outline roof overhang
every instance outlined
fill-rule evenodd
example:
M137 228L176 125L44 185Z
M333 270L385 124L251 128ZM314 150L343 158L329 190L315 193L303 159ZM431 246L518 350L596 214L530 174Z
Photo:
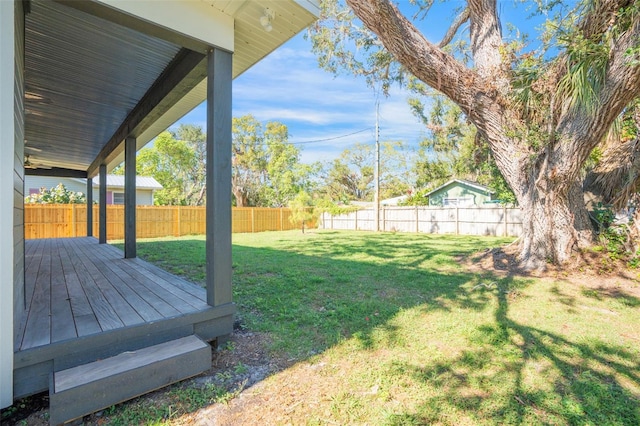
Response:
M51 170L73 174L80 170L92 178L104 162L109 170L123 161L123 142L126 137L136 137L138 149L206 99L206 52L213 47L233 52L233 77L237 76L313 22L319 13L318 1L298 0L231 0L142 2L133 0L67 1L54 2L34 0L26 17L25 46L25 135L25 153L36 170L29 170L31 174ZM267 7L275 14L272 31L266 32L259 23Z
M434 193L443 189L444 188L456 183L473 188L480 192L484 192L488 194L494 194L494 191L487 187L478 183L464 180L460 179L452 179L446 183L434 189L423 195L425 197L427 197Z

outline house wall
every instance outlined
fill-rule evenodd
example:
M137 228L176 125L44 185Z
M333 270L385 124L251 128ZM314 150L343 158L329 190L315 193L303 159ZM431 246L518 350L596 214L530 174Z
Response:
M490 195L469 186L462 185L458 183L454 183L435 192L429 196L429 205L436 206L443 206L445 198L470 198L473 200L472 205L480 206L491 199Z
M85 193L86 191L86 181L83 179L42 176L26 176L25 181L25 196L28 196L32 190L39 192L39 189L43 187L50 189L62 182L68 190ZM153 190L147 189L138 189L136 192L136 199L137 205L153 205ZM112 204L113 196L113 192L117 192L124 193L124 188L111 187L107 187L108 191L111 192L111 197L108 197L107 204ZM93 200L99 200L99 187L94 187L93 194Z
M27 176L25 180L25 195L29 196L32 190L36 190L38 192L43 187L47 189L51 189L61 183L70 191L86 193L86 182L80 179L43 176Z
M0 204L0 295L0 373L0 408L5 408L13 403L13 370L14 326L15 318L20 318L24 310L24 242L23 219L23 157L24 123L23 98L24 40L22 2L10 2L0 1L0 199L5 201Z

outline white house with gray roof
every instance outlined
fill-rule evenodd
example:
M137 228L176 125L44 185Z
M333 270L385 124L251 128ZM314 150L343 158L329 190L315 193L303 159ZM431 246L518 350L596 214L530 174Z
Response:
M30 195L39 193L41 188L51 189L61 183L70 191L86 193L87 186L85 178L76 178L43 176L27 175L25 178L25 195ZM154 193L164 187L154 178L149 176L136 176L136 205L154 205ZM125 187L124 176L123 175L107 175L107 195L106 200L107 204L124 204L124 191ZM93 200L98 200L99 194L99 185L97 179L93 183Z

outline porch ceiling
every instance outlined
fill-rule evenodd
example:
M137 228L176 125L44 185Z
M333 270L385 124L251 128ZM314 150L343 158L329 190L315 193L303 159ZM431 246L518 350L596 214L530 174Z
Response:
M122 143L126 136L136 136L138 149L206 99L206 63L190 49L199 49L204 56L207 46L202 41L190 39L183 34L175 34L166 28L150 31L150 24L125 14L99 2L68 2L32 1L25 22L25 149L31 174L52 168L89 172L90 177L96 174L97 163L104 161L110 170L123 160ZM317 13L317 1L302 0L278 1L207 0L197 4L203 4L234 19L234 52L233 75L237 76L315 20ZM266 32L258 22L267 6L275 13L272 32ZM179 69L185 58L191 63ZM151 91L155 97L145 100Z

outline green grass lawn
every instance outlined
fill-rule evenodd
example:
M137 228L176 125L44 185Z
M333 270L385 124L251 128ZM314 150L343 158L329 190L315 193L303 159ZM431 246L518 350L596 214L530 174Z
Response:
M290 232L233 235L234 298L240 319L249 330L270 333L274 353L299 361L299 365L317 366L294 386L307 399L284 416L283 424L326 424L327 419L338 424L549 424L640 425L640 298L634 295L637 284L626 281L604 287L546 279L499 277L469 272L458 259L510 240L482 237L352 232L316 231L305 234ZM176 239L139 240L138 255L194 282L204 280L204 238L186 237ZM263 386L280 396L284 371L263 382ZM326 389L320 397L312 389Z

